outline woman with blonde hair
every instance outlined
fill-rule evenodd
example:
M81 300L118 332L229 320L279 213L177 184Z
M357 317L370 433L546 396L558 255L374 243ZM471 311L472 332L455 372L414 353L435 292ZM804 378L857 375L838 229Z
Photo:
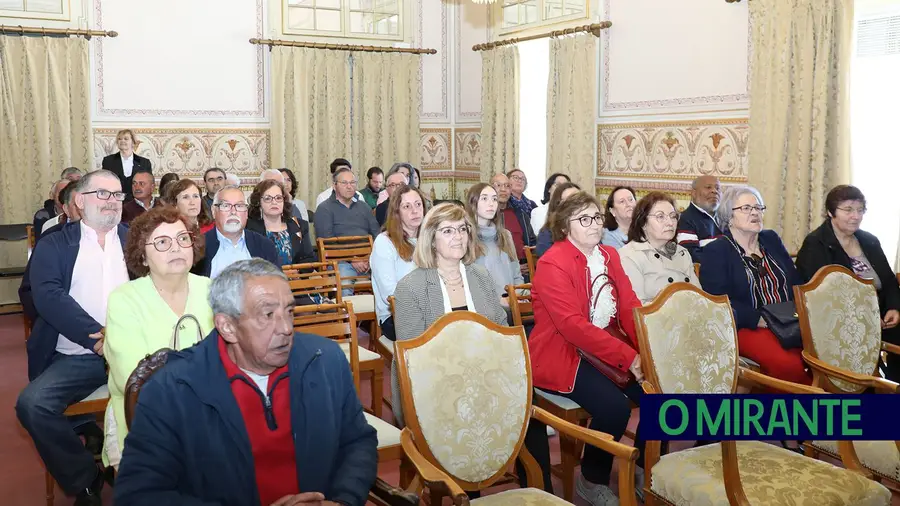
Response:
M132 183L134 174L143 171L152 173L152 165L150 160L135 153L136 141L134 132L129 129L123 129L116 134L116 145L118 151L103 158L101 168L113 172L120 180L122 187L122 191L126 193L126 201L133 200Z
M502 224L497 191L488 183L478 183L469 189L466 200L466 211L471 222L477 225L477 233L473 235L473 246L476 264L484 266L493 278L496 290L500 297L501 305L508 308L509 304L506 289L507 285L520 285L524 282L511 234Z

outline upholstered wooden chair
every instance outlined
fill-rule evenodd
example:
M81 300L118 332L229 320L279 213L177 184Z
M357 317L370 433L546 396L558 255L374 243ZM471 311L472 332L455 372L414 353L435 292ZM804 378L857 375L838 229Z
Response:
M318 252L320 261L334 261L338 262L369 261L374 239L370 236L349 236L345 237L321 238L317 239ZM377 341L379 330L375 313L375 303L371 279L371 269L369 272L348 277L339 275L339 286L346 281L352 281L354 294L343 298L353 303L359 322L369 322L370 334L370 349L374 349L374 341Z
M130 376L126 384L125 395L125 405L126 425L129 429L135 413L141 389L152 376L165 366L170 350L161 350L142 360ZM379 506L418 506L419 500L416 495L394 487L385 482L378 477L370 490L368 500ZM379 431L379 446L381 446L381 435ZM371 426L371 418L367 418Z
M807 284L793 287L803 342L803 357L813 370L813 384L833 393L860 393L867 391L896 394L900 385L880 377L878 368L881 351L896 353L897 347L881 340L881 321L877 294L872 281L861 279L842 266L832 265L821 268ZM900 450L897 441L855 441L853 447L863 466L879 478L892 481L895 485L900 483ZM806 455L813 456L824 453L834 458L840 458L837 443L833 441L812 441L805 445Z
M509 490L470 502L486 504L568 504L543 490L543 478L538 464L523 445L529 419L533 418L549 425L569 437L591 444L620 458L619 469L619 489L621 505L635 505L634 472L638 452L635 448L613 441L612 436L575 425L532 405L532 385L530 359L525 335L521 328L500 326L473 312L454 312L440 317L421 337L396 343L396 355L401 394L407 427L402 430L401 443L431 495L431 505L440 504L441 497L449 495L456 506L467 505L470 501L466 492L485 489L504 479L506 472L517 459L525 466L529 488Z
M660 456L660 441L648 441L645 452L646 504L770 505L789 500L790 504L843 505L890 505L891 492L882 485L866 478L852 452L852 445L845 440L840 443L843 462L849 469L835 466L768 443L753 441L724 441ZM825 393L822 389L778 380L739 366L737 332L728 297L711 295L686 282L669 285L650 305L634 309L640 345L645 392L674 394L691 393L722 394L734 393L739 383L752 384L789 393Z
M529 273L528 281L533 281L535 273L536 265L536 261L534 253L535 247L531 246L525 246L524 249L527 264Z

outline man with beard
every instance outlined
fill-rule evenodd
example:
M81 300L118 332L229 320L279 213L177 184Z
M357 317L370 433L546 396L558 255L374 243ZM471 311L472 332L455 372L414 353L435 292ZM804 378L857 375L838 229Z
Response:
M206 254L192 272L209 277L214 279L223 269L235 262L252 258L262 258L276 265L280 265L274 243L265 236L249 230L245 230L249 208L243 192L236 186L226 186L216 192L212 210L216 226L205 234Z
M721 194L719 181L715 176L707 175L696 178L692 183L692 201L682 213L678 221L676 241L690 252L694 263L700 263L704 246L721 236L722 232L716 220L715 215L718 208Z
M27 342L29 385L21 392L16 405L17 418L31 436L47 470L67 494L76 496L75 506L99 506L103 478L92 454L80 440L79 433L89 436L99 430L92 418L69 419L63 413L68 406L83 399L107 382L103 353L103 332L106 320L108 294L129 279L123 252L128 227L120 224L124 194L118 177L110 171L99 170L83 176L75 190L75 202L82 219L65 225L61 231L48 235L37 244L32 257L31 279L33 300L37 316L31 335Z

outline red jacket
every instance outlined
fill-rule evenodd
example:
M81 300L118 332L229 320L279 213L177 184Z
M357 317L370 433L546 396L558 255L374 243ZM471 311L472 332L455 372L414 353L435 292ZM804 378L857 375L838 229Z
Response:
M589 308L590 302L587 259L568 239L556 243L540 258L533 281L532 291L535 326L528 342L531 359L534 387L567 393L573 390L580 359L577 352L579 348L622 370L628 370L637 354L638 347L632 309L642 305L621 265L619 256L615 249L605 246L597 246L607 259L608 278L614 286L617 307L615 319L634 346L628 346L591 322Z

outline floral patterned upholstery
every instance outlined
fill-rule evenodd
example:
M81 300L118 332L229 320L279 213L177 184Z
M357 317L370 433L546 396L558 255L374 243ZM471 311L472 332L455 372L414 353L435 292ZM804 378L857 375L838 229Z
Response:
M887 506L891 504L891 492L881 484L848 470L766 443L754 441L736 442L742 486L749 501L752 505L779 506L813 505L818 506ZM675 505L708 506L729 506L724 484L720 444L712 444L664 455L652 469L650 490Z
M643 317L659 383L658 387L665 393L732 393L737 358L733 317L729 304L718 304L693 291L685 290L674 293L658 311Z
M895 441L854 441L853 444L859 459L864 466L884 476L900 481L900 454ZM839 455L838 445L836 441L813 441L812 446L835 455Z
M456 321L447 326L426 344L404 351L416 416L429 449L446 472L459 479L474 482L486 480L498 472L512 457L527 420L528 394L524 341L520 335L508 336L491 330L474 321Z
M484 506L495 506L511 504L518 506L548 506L567 505L572 506L568 502L556 496L535 488L528 488L524 489L514 489L501 492L476 499L470 502L471 505Z
M877 294L873 286L862 283L844 272L832 272L827 275L822 283L815 289L805 293L806 305L815 355L827 364L860 374L872 375L876 367L881 345L881 328ZM830 377L831 382L840 389L847 392L860 392L864 387Z

